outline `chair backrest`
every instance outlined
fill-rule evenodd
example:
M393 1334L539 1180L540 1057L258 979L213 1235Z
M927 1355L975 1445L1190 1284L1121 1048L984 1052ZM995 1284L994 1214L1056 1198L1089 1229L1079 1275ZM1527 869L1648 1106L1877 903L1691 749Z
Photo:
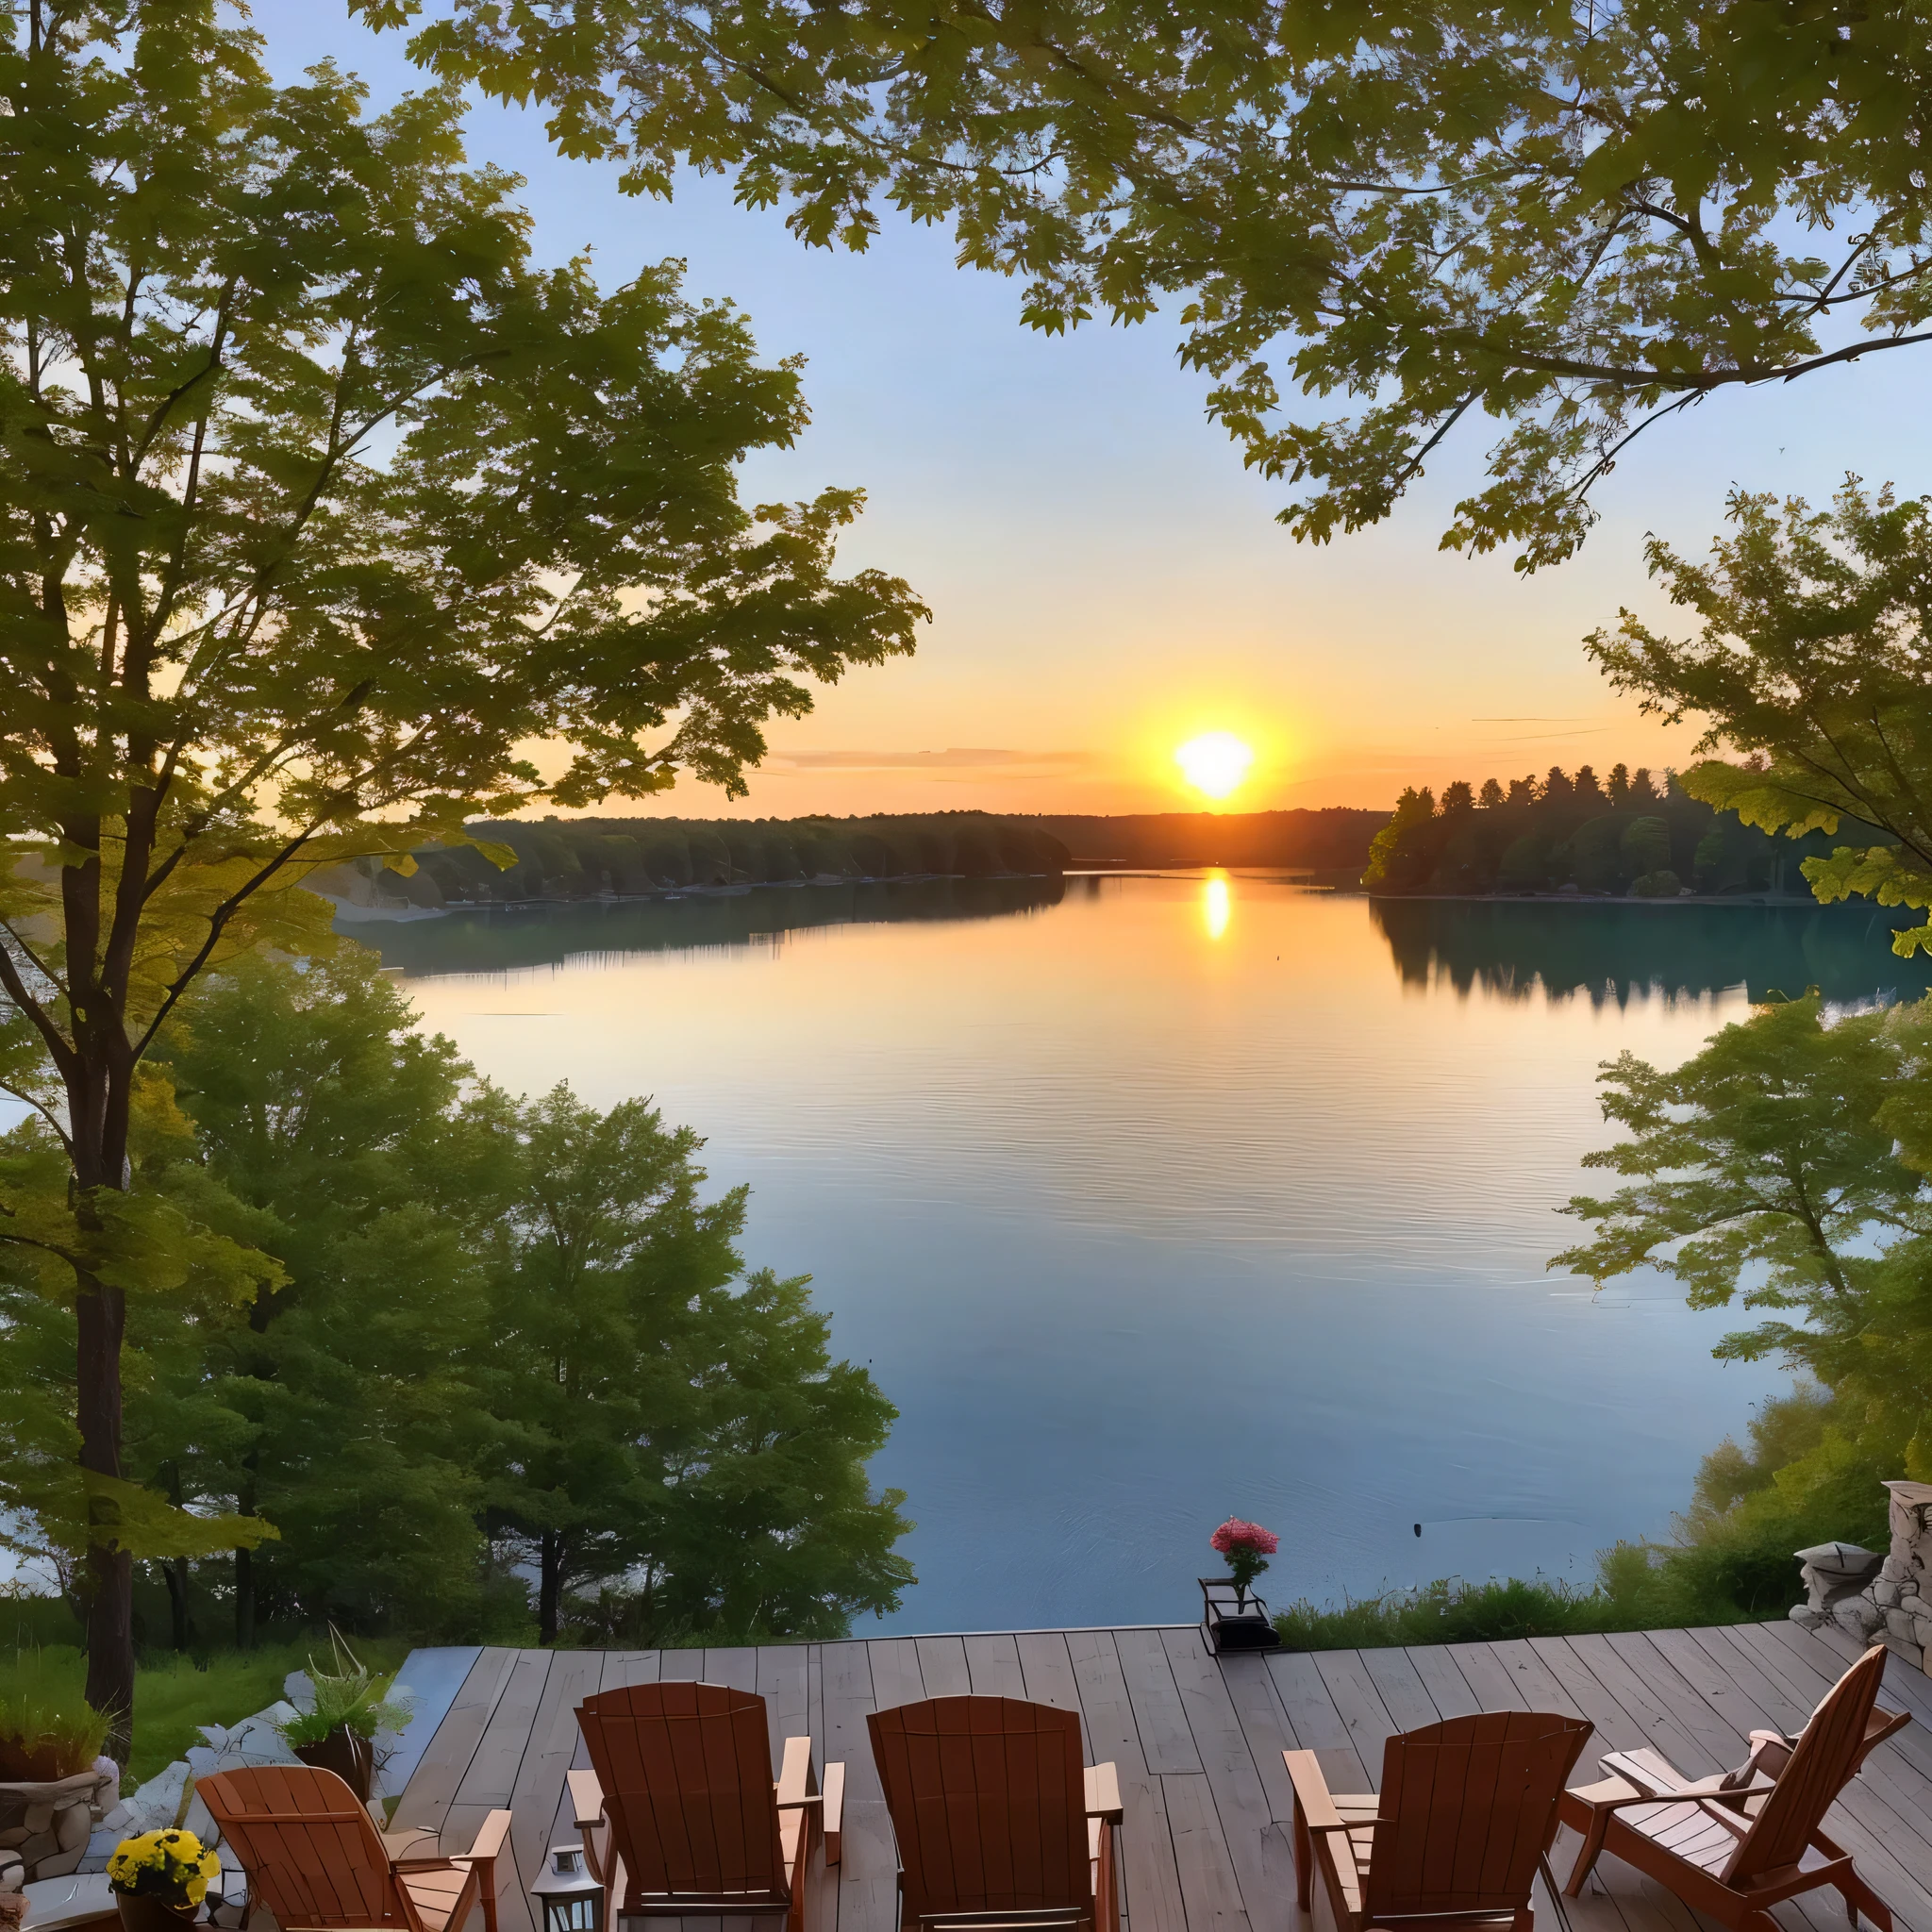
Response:
M1374 1924L1385 1916L1516 1911L1527 1906L1540 1859L1554 1837L1558 1799L1592 1727L1586 1720L1536 1712L1491 1712L1450 1719L1388 1740L1364 1905L1364 1923Z
M745 1903L783 1903L790 1895L781 1846L765 1700L755 1693L699 1682L677 1681L619 1688L587 1697L577 1709L578 1722L604 1795L615 1850L626 1871L625 1907L636 1910L646 1898L743 1899Z
M874 1758L895 1833L901 1864L904 1923L937 1913L1039 1911L1091 1907L1080 1721L1075 1712L997 1696L952 1696L895 1707L868 1715Z
M198 1780L195 1790L248 1877L252 1897L283 1928L365 1927L421 1932L418 1917L397 1883L373 1819L342 1778L325 1769L299 1765L257 1767L214 1774Z
M1797 1863L1824 1814L1862 1760L1869 1720L1882 1684L1887 1650L1874 1644L1840 1679L1810 1717L1746 1835L1739 1844L1724 1874L1724 1883L1743 1890L1760 1874Z

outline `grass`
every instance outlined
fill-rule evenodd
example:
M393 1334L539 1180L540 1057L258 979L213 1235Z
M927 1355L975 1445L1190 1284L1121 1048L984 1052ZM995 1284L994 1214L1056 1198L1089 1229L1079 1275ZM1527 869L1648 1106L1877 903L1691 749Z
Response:
M1712 1543L1663 1548L1622 1542L1599 1556L1599 1581L1591 1589L1546 1578L1466 1582L1451 1578L1333 1607L1299 1601L1274 1616L1274 1624L1288 1648L1306 1651L1484 1641L1645 1629L1703 1626L1778 1617L1801 1594L1797 1564L1780 1545L1763 1550Z
M10 1664L0 1667L0 1776L11 1781L48 1782L88 1771L103 1748L109 1724L82 1700L77 1675L63 1667L63 1660L39 1649L17 1650Z
M306 1641L239 1652L216 1653L200 1659L164 1652L137 1669L134 1747L123 1787L130 1790L200 1742L200 1728L206 1724L230 1725L279 1700L289 1673L308 1668L312 1655L319 1666L327 1666L325 1648ZM12 1685L45 1705L83 1710L84 1657L75 1646L16 1650L10 1666L0 1652L0 1733L5 1731L6 1696ZM358 1656L374 1670L391 1675L408 1651L408 1642L399 1640L358 1640ZM99 1752L97 1743L81 1767Z

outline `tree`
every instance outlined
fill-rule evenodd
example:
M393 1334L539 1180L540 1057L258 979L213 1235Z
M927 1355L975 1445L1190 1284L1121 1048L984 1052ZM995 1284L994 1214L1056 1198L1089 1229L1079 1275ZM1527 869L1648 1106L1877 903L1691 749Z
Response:
M1932 567L1932 505L1865 491L1850 479L1829 511L1738 491L1729 502L1735 534L1715 543L1710 566L1691 564L1657 538L1648 545L1652 573L1662 577L1672 601L1695 614L1702 632L1683 641L1662 635L1624 609L1617 630L1593 633L1588 646L1618 689L1639 693L1645 708L1675 721L1693 711L1708 721L1697 750L1732 754L1705 759L1680 776L1685 791L1757 826L1794 838L1850 827L1883 834L1803 861L1802 871L1822 901L1867 893L1882 904L1932 908L1932 744L1924 729L1932 691L1926 655L1924 586ZM1932 943L1932 919L1896 934L1893 950L1907 955Z
M596 1615L613 1615L612 1584L641 1641L704 1628L736 1641L841 1635L854 1610L894 1608L913 1574L891 1545L906 1529L899 1491L872 1497L863 1466L882 1445L894 1414L864 1371L828 1359L826 1322L809 1309L805 1280L780 1281L766 1270L745 1277L734 1244L743 1225L746 1189L703 1204L692 1132L666 1130L647 1104L630 1101L601 1116L560 1088L501 1117L515 1150L515 1176L496 1229L487 1321L473 1370L485 1411L498 1423L484 1462L491 1521L536 1559L540 1641L553 1642L575 1599L606 1592Z
M1484 487L1459 503L1444 541L1482 549L1514 542L1530 567L1569 555L1591 523L1589 491L1645 424L1711 394L1925 341L1932 291L1922 149L1932 87L1932 20L1909 0L1783 9L1724 4L1534 7L1474 0L1363 12L1234 2L1208 11L1104 0L983 0L908 12L883 0L695 0L512 8L462 0L412 42L418 58L505 98L543 100L564 153L618 159L626 190L668 194L676 163L736 174L741 200L777 205L805 242L865 247L887 203L921 222L951 220L961 262L1025 278L1024 320L1058 331L1100 311L1125 322L1178 310L1184 360L1215 378L1208 406L1263 473L1314 486L1280 514L1298 536L1319 540L1380 520L1464 418L1500 421ZM402 24L421 0L358 0L371 21ZM1316 421L1319 398L1370 397L1357 414ZM1280 411L1297 389L1316 407Z
M805 421L796 365L759 366L744 320L725 306L688 302L669 263L606 292L583 260L539 272L506 175L463 168L458 95L439 89L367 119L358 87L326 65L292 90L270 86L249 33L217 25L210 0L96 0L58 13L32 0L1 52L0 541L7 717L0 737L0 821L11 838L0 884L0 985L11 1006L7 1074L58 1135L67 1168L30 1207L8 1198L7 1239L28 1230L75 1311L78 1458L88 1476L88 1693L126 1739L133 1684L119 1374L129 1292L164 1291L206 1269L131 1186L131 1124L142 1059L197 975L271 937L298 954L323 949L325 908L296 889L309 867L360 854L396 855L546 796L569 807L661 790L680 768L740 790L766 717L809 707L804 682L909 649L920 608L903 583L875 572L833 575L834 537L859 507L852 491L750 512L737 500L734 465L752 448L787 444ZM533 741L555 745L561 772L545 781L528 757ZM225 1258L236 1294L250 1265Z

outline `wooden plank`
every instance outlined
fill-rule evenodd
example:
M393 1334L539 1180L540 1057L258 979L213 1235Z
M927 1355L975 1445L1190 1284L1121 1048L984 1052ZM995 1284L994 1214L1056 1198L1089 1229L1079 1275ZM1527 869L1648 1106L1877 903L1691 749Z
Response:
M1297 1748L1297 1741L1267 1669L1264 1656L1223 1656L1218 1664L1232 1707L1268 1797L1272 1819L1278 1824L1292 1820L1292 1789L1281 1756L1284 1750Z
M536 1710L513 1784L510 1801L513 1822L508 1844L516 1898L509 1898L512 1881L504 1878L499 1906L503 1932L531 1924L531 1907L525 1890L540 1875L548 1845L569 1840L556 1838L555 1829L564 1803L565 1776L582 1741L575 1710L584 1697L599 1688L603 1660L595 1652L557 1652L550 1655L541 1698Z
M1357 1793L1379 1790L1385 1745L1396 1728L1357 1651L1333 1651L1315 1654L1314 1662L1357 1757L1370 1779L1351 1789Z
M1483 1643L1462 1643L1448 1647L1450 1657L1485 1711L1524 1710L1530 1708L1514 1673L1496 1655L1491 1645Z
M1188 1932L1248 1932L1254 1923L1245 1909L1216 1807L1205 1774L1164 1774L1160 1780L1181 1893L1185 1900ZM1259 1923L1264 1925L1285 1924L1292 1910L1293 1893L1288 1893L1283 1911Z
M1527 1709L1588 1719L1589 1713L1581 1708L1545 1661L1526 1641L1516 1640L1493 1642L1488 1648L1509 1674ZM1585 1746L1586 1754L1596 1747L1593 1740Z
M1357 1652L1361 1666L1380 1699L1395 1733L1407 1732L1438 1722L1441 1716L1409 1653L1400 1648L1376 1648Z
M905 1704L924 1701L929 1694L924 1684L916 1641L908 1638L869 1640L867 1647L875 1708L884 1709Z
M806 1645L759 1646L756 1651L756 1681L753 1687L765 1699L774 1763L781 1761L784 1740L791 1736L811 1734L807 1709L807 1649ZM821 1778L824 1772L823 1740L813 1738L814 1760Z
M1279 1821L1280 1809L1263 1782L1218 1661L1208 1655L1200 1630L1188 1625L1160 1632L1174 1679L1216 1811L1237 1885L1252 1924L1265 1932L1287 1927L1287 1908L1272 1909L1280 1884L1283 1854L1291 1855L1289 1834ZM1274 1762L1282 1776L1274 1781L1278 1794L1286 1774L1277 1754ZM1183 1877L1184 1897L1193 1902Z
M1660 1750L1678 1768L1694 1778L1722 1770L1722 1738L1712 1735L1709 1724L1673 1710L1659 1694L1645 1684L1603 1637L1583 1636L1540 1641L1536 1648L1553 1665L1556 1647L1564 1646L1578 1664L1607 1690L1639 1732L1635 1740Z
M824 1752L848 1765L842 1861L838 1868L837 1922L850 1932L887 1932L897 1924L897 1853L874 1758L864 1718L875 1706L868 1641L849 1641L820 1645Z
M660 1653L659 1680L665 1682L703 1680L706 1653L701 1647L666 1648Z
M486 1648L475 1663L408 1781L395 1812L395 1824L441 1830L508 1678L518 1653L508 1648Z
M1456 1662L1451 1648L1444 1646L1415 1646L1405 1652L1441 1718L1474 1714L1482 1707Z
M1124 1807L1121 1854L1124 1905L1134 1932L1187 1932L1188 1924L1161 1781L1149 1772L1143 1754L1137 1719L1113 1632L1087 1631L1065 1634L1091 1761L1116 1763Z
M963 1640L956 1636L914 1639L925 1697L970 1695L974 1688L967 1662Z
M457 1793L454 1805L482 1811L510 1805L517 1774L541 1701L554 1654L542 1651L525 1650L515 1652L511 1671Z
M1373 1768L1365 1766L1323 1676L1316 1653L1268 1653L1266 1663L1270 1678L1299 1747L1314 1751L1331 1790L1345 1793L1374 1790L1374 1775L1380 1772L1380 1752L1376 1749Z
M1159 1630L1124 1629L1112 1632L1120 1668L1128 1690L1146 1769L1156 1774L1202 1772L1204 1768L1194 1744Z
M964 1639L964 1657L973 1693L1025 1700L1027 1693L1016 1639L1013 1635L974 1635Z
M1016 1641L1026 1698L1058 1708L1081 1710L1078 1690L1065 1632L1052 1631L1021 1634ZM1096 1758L1082 1712L1083 1748L1087 1763L1101 1761Z

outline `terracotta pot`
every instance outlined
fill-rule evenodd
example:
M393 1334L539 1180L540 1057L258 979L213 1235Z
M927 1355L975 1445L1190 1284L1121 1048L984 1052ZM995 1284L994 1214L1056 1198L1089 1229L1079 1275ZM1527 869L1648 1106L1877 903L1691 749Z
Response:
M333 1771L348 1784L358 1800L365 1804L370 1800L373 1778L373 1749L371 1741L340 1725L319 1742L295 1747L295 1756L304 1763Z
M195 1923L199 1908L192 1906L175 1907L156 1897L132 1895L116 1891L114 1898L125 1932L181 1932Z

